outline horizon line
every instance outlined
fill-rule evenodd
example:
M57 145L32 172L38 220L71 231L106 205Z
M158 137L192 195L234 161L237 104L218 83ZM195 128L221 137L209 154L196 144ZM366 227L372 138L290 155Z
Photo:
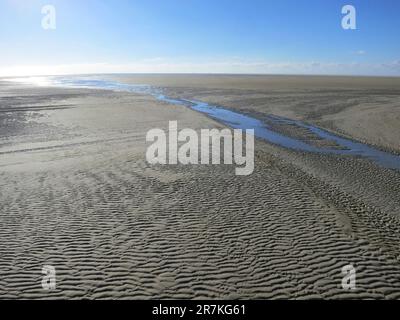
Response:
M46 74L7 75L0 75L0 79L9 78L19 78L42 77L74 76L83 76L106 75L184 75L223 76L284 76L297 77L295 76L304 77L343 77L366 78L400 78L400 75L385 75L363 74L325 74L303 73L240 73L228 72L224 73L218 72L212 73L214 72L98 72L100 73L92 72L87 73L68 73Z

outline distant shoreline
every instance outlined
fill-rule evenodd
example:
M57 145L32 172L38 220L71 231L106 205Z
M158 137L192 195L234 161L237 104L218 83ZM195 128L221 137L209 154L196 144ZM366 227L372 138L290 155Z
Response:
M277 74L255 73L137 73L125 72L113 73L86 73L78 74L74 73L56 74L45 74L23 75L4 75L0 76L0 79L11 78L34 77L66 76L100 76L104 75L109 76L117 75L136 76L152 76L150 75L159 76L236 76L240 77L244 76L249 77L291 77L332 78L389 78L400 79L400 74L399 76L391 75L362 75L332 74Z

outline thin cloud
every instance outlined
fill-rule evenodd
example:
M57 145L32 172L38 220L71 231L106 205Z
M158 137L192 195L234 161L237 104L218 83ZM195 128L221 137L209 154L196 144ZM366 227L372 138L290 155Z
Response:
M354 54L362 56L362 55L366 55L368 53L364 50L357 50L359 51L355 51Z
M330 75L383 75L400 76L400 60L387 63L378 64L356 63L336 63L312 61L308 62L279 62L273 63L260 60L238 60L240 59L195 62L189 61L170 61L164 58L155 58L122 64L99 63L85 64L44 65L28 66L6 66L0 68L0 76L26 76L49 75L76 74L123 73L205 73L272 74L299 74Z

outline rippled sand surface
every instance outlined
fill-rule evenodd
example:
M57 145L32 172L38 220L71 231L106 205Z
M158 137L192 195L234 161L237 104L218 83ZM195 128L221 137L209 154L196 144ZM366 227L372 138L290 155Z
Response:
M248 177L235 176L234 166L151 166L145 160L145 134L150 128L168 128L168 120L178 120L179 126L197 129L223 126L185 107L168 105L146 95L86 90L33 87L2 82L0 90L0 298L139 298L388 298L400 298L400 248L398 242L400 235L400 172L379 167L365 159L303 153L288 150L260 141L256 143L255 172ZM343 291L341 268L352 263L357 269L357 290ZM41 270L44 265L53 265L57 271L57 286L55 291L43 291Z

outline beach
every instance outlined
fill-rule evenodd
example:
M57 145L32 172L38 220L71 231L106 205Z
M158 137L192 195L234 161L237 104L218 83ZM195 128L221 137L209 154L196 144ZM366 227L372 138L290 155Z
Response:
M93 89L38 86L0 80L0 299L32 298L37 299L207 299L400 299L400 171L377 163L365 157L294 150L257 138L255 144L255 171L249 176L237 176L233 165L151 165L146 160L146 133L155 127L167 130L169 121L178 121L180 127L197 130L230 127L220 121L182 105L167 103L145 93ZM274 130L303 141L320 145L326 142L293 125L277 125L271 122L270 115L306 122L340 136L395 155L400 154L400 78L218 75L99 75L91 77L126 83L160 87L171 97L203 101L271 123ZM42 267L46 265L55 266L57 273L56 290L47 291L42 288ZM344 290L342 267L352 265L356 268L357 281L355 290Z

